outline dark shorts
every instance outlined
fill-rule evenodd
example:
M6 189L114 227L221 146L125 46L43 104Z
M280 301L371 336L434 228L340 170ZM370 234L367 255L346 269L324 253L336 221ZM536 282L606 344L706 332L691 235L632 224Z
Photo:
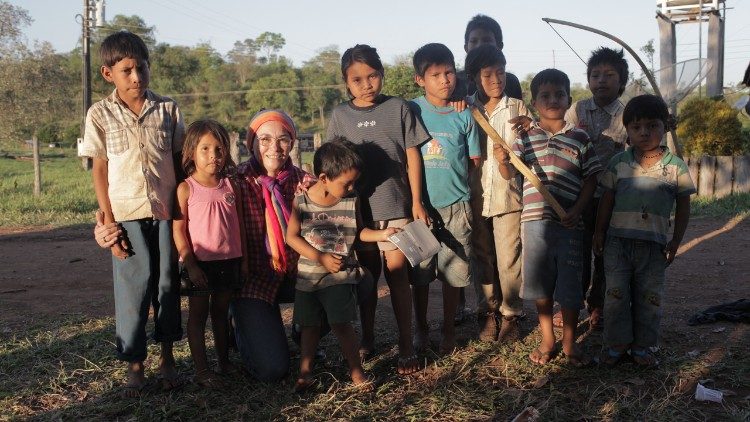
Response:
M309 292L296 289L294 307L294 323L298 324L303 327L319 326L325 317L330 325L348 323L357 320L357 286L353 284L340 284Z
M180 293L184 296L208 296L213 293L223 291L235 291L242 287L242 282L240 274L242 258L232 258L234 259L210 261L197 261L198 266L204 273L208 281L207 286L201 287L195 286L190 282L187 271L180 262L180 270L181 286Z

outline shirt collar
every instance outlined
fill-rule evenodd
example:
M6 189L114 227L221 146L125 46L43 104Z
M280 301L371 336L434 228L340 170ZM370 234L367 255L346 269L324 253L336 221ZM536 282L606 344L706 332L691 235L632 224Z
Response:
M536 121L532 121L531 126L533 128L535 128L543 132L549 136L547 137L552 137L557 135L560 134L568 132L570 130L575 129L576 125L571 122L566 121L566 123L564 127L559 131L555 133L552 133L547 131L541 127L539 122L535 120Z
M619 98L616 99L609 104L603 107L600 107L597 105L592 97L585 100L584 106L586 110L595 111L593 110L601 109L608 113L610 116L614 116L619 110L625 106L622 103Z
M485 115L487 115L487 112L483 104L478 99L478 95L476 92L468 97L469 101L469 105L473 105L479 108L480 111ZM509 97L504 93L503 96L496 106L492 112L493 116L497 112L508 107Z
M154 104L159 98L158 96L148 89L147 88L144 95L145 99L141 114L153 106ZM128 110L129 110L128 106L121 100L117 94L117 90L116 87L108 98L111 103L116 104Z

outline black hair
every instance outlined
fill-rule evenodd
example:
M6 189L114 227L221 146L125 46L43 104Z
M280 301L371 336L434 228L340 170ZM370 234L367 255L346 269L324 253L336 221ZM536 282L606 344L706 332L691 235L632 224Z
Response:
M358 44L346 50L341 57L341 71L343 80L346 81L347 77L347 70L353 63L358 62L363 63L380 72L382 77L384 74L384 68L376 49L365 44Z
M653 95L647 94L634 97L627 104L623 112L623 123L625 126L634 121L642 119L657 119L663 121L667 128L669 117L669 111L667 105L661 97Z
M557 69L550 68L541 71L535 75L531 82L530 87L533 99L536 99L540 86L544 84L550 84L564 87L567 94L570 95L570 81L568 75Z
M619 76L620 84L618 95L620 95L624 92L629 76L627 62L624 57L623 49L617 50L605 47L601 47L593 51L587 63L587 80L589 79L593 68L596 66L604 64L610 65L615 68Z
M744 76L742 82L745 86L750 86L750 63L749 63L747 68L745 71Z
M429 43L419 48L414 54L413 59L413 64L415 72L418 76L423 76L428 68L433 65L451 65L455 70L455 61L452 52L444 44L436 43Z
M482 14L478 14L472 18L467 24L464 37L465 41L464 46L468 45L469 36L472 31L476 29L481 29L493 34L498 48L503 49L503 39L501 27L497 21L490 17Z
M205 134L210 134L220 142L224 150L224 166L220 173L221 177L234 173L236 166L230 155L230 139L227 130L218 122L212 119L200 119L190 124L187 129L185 135L185 139L182 151L182 167L187 175L191 175L195 170L194 154L200 140Z
M493 45L482 45L468 52L465 62L465 70L467 77L471 80L475 79L483 68L499 65L506 66L506 58L500 49Z
M314 173L318 176L323 173L330 179L334 179L343 173L351 169L361 170L363 167L363 162L357 151L357 146L343 137L336 137L322 145L315 151L313 159L313 165Z
M112 67L118 62L126 58L131 58L139 61L144 61L150 65L148 48L143 40L137 35L128 31L123 30L111 34L102 41L100 49L100 56L103 66Z

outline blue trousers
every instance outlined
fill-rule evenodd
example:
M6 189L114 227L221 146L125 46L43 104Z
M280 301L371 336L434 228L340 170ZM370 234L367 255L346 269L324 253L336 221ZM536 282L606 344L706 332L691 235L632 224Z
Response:
M157 342L173 342L182 339L179 286L179 278L177 270L177 254L172 242L172 225L170 220L135 220L122 222L121 225L130 244L131 256L124 260L112 256L113 271L116 329L116 346L118 359L129 362L139 362L145 360L147 339L146 327L150 308L153 307L154 325L153 340Z

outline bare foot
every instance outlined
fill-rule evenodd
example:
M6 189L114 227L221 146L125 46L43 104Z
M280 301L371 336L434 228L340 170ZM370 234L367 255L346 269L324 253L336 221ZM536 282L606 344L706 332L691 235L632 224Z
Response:
M351 376L353 386L360 392L370 392L374 391L374 382L372 378L368 376L361 370L354 370L350 372L350 378Z
M175 366L175 362L170 349L170 351L166 356L163 352L160 359L159 368L161 379L162 389L165 391L169 391L181 386L182 384Z
M209 389L217 389L221 388L225 385L215 372L207 368L197 372L194 378L194 382L198 385L204 388Z
M398 358L397 371L398 374L403 376L413 374L417 372L421 369L419 360L416 354L413 355L401 357Z
M301 393L305 391L312 386L315 382L311 374L307 373L300 373L298 378L293 389L294 393Z
M429 328L423 329L417 328L413 345L414 345L414 349L415 353L422 353L426 351L430 346L429 332Z

